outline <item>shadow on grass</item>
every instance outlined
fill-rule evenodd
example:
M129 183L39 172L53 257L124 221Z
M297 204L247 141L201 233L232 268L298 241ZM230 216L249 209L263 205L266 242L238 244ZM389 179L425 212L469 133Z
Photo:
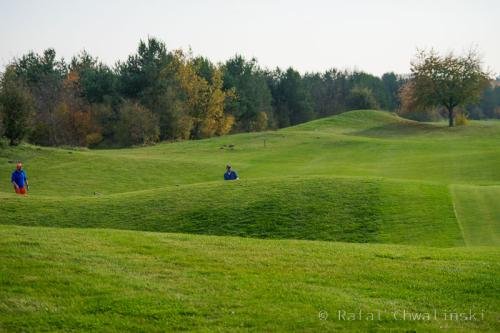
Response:
M449 128L443 124L435 124L425 123L413 121L401 121L403 122L392 123L353 132L349 133L356 136L377 137L383 137L410 136L423 135L437 133L442 132L443 130Z

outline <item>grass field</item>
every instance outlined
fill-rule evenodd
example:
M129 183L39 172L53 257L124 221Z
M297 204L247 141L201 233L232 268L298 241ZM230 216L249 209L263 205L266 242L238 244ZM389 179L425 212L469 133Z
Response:
M319 330L376 331L402 330L431 331L500 331L500 203L500 121L471 122L467 127L448 128L444 123L415 123L382 111L354 111L277 131L234 135L206 140L159 144L151 147L108 150L57 149L28 146L0 149L0 216L0 330L12 331L33 330L63 331L76 330L137 331L196 330L315 331ZM8 177L16 160L23 160L30 180L30 195L21 198L12 193ZM380 319L355 318L349 321L339 318L339 311L354 312L380 313ZM228 183L221 180L225 164L231 162L242 180ZM445 314L470 312L483 315L478 320L446 319ZM402 311L415 314L437 311L431 320L401 318Z

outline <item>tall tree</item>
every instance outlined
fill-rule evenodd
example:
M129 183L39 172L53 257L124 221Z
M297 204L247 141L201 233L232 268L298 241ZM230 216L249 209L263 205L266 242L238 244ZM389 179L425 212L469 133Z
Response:
M399 98L399 91L404 83L406 81L402 77L392 72L384 73L381 78L383 84L388 98L388 110L394 111L398 108L400 103Z
M109 67L90 55L85 50L82 53L72 58L69 68L70 72L78 73L79 80L79 84L81 88L81 95L90 103L102 103L111 99L115 99L117 94L117 77L113 71Z
M62 144L59 133L56 112L60 101L63 88L63 82L67 75L67 66L63 60L57 60L55 50L51 49L47 49L41 55L31 52L17 60L14 63L15 70L18 77L25 82L33 97L35 110L35 117L31 139L35 144L50 145L58 145Z
M25 136L29 130L29 122L33 106L32 98L27 88L17 76L13 67L10 65L2 76L0 83L0 110L2 123L6 137L9 139L10 145L17 145Z
M255 58L249 61L238 55L226 61L223 67L224 77L224 90L229 90L233 89L236 95L234 99L230 99L227 106L229 111L236 119L236 124L237 130L244 131L256 131L265 130L268 126L272 111L272 97L263 72L258 66Z
M286 72L282 72L279 68L273 72L268 74L268 81L270 85L273 98L273 103L279 127L284 127L297 124L311 120L314 118L313 106L310 94L307 89L300 73L292 68L288 68Z
M124 97L131 99L139 100L150 109L152 110L155 97L165 88L162 84L164 83L161 79L161 71L168 63L169 57L165 43L155 38L150 37L145 41L140 41L136 54L129 56L126 62L119 62L117 65L117 70L119 77L119 90Z
M469 103L473 103L478 101L484 88L486 87L489 81L489 75L482 68L480 59L476 52L471 50L466 54L462 56L456 56L451 53L442 57L432 50L430 51L420 51L411 65L411 78L414 83L415 99L418 104L424 106L441 106L445 107L448 113L449 127L454 126L454 111L457 106L464 106Z

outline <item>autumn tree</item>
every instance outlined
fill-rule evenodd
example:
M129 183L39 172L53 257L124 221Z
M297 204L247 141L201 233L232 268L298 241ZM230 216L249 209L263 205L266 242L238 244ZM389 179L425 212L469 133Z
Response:
M59 132L59 139L62 144L76 146L86 146L98 144L102 138L100 128L93 118L91 105L83 96L83 89L81 83L81 77L77 68L70 70L63 84L60 101L55 114L57 121Z
M197 69L195 61L190 56L179 50L173 52L171 62L164 73L174 73L175 81L179 88L178 95L182 103L179 107L184 109L190 121L184 118L183 121L191 126L190 133L190 137L197 139L210 137L216 135L222 135L228 133L232 127L234 122L234 117L225 113L224 107L226 99L232 97L233 91L223 91L223 83L222 72L220 68L213 68L209 77L205 78L197 74Z
M442 57L433 51L420 51L411 65L411 80L413 81L415 102L422 107L442 106L446 108L450 127L454 126L454 111L457 106L464 106L469 103L473 103L478 101L484 88L488 85L489 75L482 68L480 59L475 51L470 51L466 54L462 56L456 56L451 53Z

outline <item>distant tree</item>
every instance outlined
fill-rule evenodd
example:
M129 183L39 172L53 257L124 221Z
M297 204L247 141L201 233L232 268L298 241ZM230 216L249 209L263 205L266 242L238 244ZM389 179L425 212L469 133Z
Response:
M124 61L110 68L85 51L78 54L68 63L57 57L54 49L48 49L39 54L31 52L13 60L7 67L12 68L17 93L8 96L12 101L32 102L32 111L24 129L27 141L41 145L111 146L144 143L143 138L128 140L124 133L137 129L129 121L138 121L139 128L152 119L159 128L159 140L198 139L234 132L263 130L294 125L317 118L337 114L350 109L377 108L396 110L399 114L419 120L433 120L444 115L446 105L451 107L451 120L457 106L467 116L476 119L500 117L500 79L491 80L489 85L483 85L486 74L481 72L479 62L474 55L457 58L452 56L440 57L431 52L422 56L414 63L412 76L405 77L388 72L379 77L363 72L331 69L326 71L301 74L292 68L285 70L263 70L254 59L247 60L237 55L221 64L212 63L208 58L179 50L168 51L164 42L156 38L148 38L139 42L137 50ZM6 134L5 125L10 118L2 116L0 134Z
M170 54L171 60L162 73L168 81L168 86L166 91L168 98L171 102L167 104L168 113L166 115L170 121L175 121L176 127L171 129L185 139L191 138L197 139L226 134L231 129L235 119L226 113L224 107L232 92L223 90L222 71L220 67L213 67L210 73L204 73L212 75L207 79L197 73L199 62L180 50L176 50Z
M224 90L234 89L235 94L235 98L228 100L227 107L227 111L235 117L237 131L259 131L267 129L269 125L270 116L272 112L272 97L263 71L259 68L255 59L249 61L238 55L225 62L223 66L223 84Z
M118 62L117 66L117 70L119 78L119 91L125 98L139 100L148 108L153 109L151 103L155 103L155 98L159 92L165 88L164 83L160 76L163 68L168 64L169 58L165 43L155 38L150 37L145 41L140 41L136 54L130 55L126 62Z
M312 100L314 113L316 117L323 117L340 113L345 111L345 102L347 95L348 86L345 72L338 71L332 68L324 73L306 73L304 76L304 81Z
M486 87L489 81L489 75L481 69L481 62L476 52L470 51L463 56L455 56L451 53L445 56L441 56L433 51L420 51L411 65L411 78L414 82L415 96L416 103L422 106L441 106L445 107L448 113L449 127L454 126L454 111L457 106L464 106L469 103L473 103L478 101L484 88Z
M310 93L300 73L292 68L288 68L286 72L282 72L278 67L274 72L268 73L268 83L271 88L274 109L279 127L284 127L294 125L314 119L314 111Z
M69 66L69 71L72 72L78 73L79 83L81 90L81 95L90 103L102 103L111 98L117 98L117 77L113 71L106 65L100 62L85 51L81 53L73 58Z
M0 139L4 137L4 136L5 130L4 132L3 117L2 108L0 105ZM1 143L0 141L0 145L1 147Z
M373 96L375 100L377 105L381 108L385 110L391 110L391 101L390 94L381 78L364 72L355 71L348 74L349 93L351 89L356 87L360 87L368 88Z
M45 145L57 145L62 144L59 134L56 112L57 108L60 103L64 80L67 76L67 66L63 60L57 60L55 50L51 49L47 49L41 55L31 52L16 60L13 65L17 76L26 84L33 98L35 111L34 118L33 129L30 134L30 139L33 143Z
M379 106L375 98L371 89L365 87L355 86L351 91L348 97L347 101L347 105L350 110L365 109L379 109Z
M78 71L74 70L70 70L67 77L64 81L60 101L55 113L55 117L57 122L59 135L60 144L75 146L85 146L97 144L102 137L100 128L93 117L91 105L85 98L83 93L83 89Z
M407 82L400 88L398 100L399 100L399 106L396 111L399 116L410 119L420 121L435 121L442 120L438 108L419 105L416 100L415 93L415 89L414 82L410 80Z
M399 106L399 91L404 83L405 80L400 76L392 72L388 73L384 73L381 79L385 88L386 93L388 98L388 110L395 111Z
M152 112L136 103L126 102L119 108L119 119L116 125L115 133L117 142L122 146L126 146L144 144L150 144L159 141L159 129L157 120L155 116Z
M2 76L0 83L0 110L2 122L2 127L5 135L9 140L10 145L17 145L26 135L29 131L29 123L33 108L33 100L27 88L17 76L13 67L10 65Z
M494 82L493 84L488 86L482 93L479 103L474 105L470 105L467 109L473 118L481 119L482 118L497 118L498 114L496 113L496 109L500 107L500 86L494 86Z
M195 70L196 74L206 80L207 82L212 83L212 78L216 69L216 66L207 58L200 56L199 56L192 59L191 62Z

